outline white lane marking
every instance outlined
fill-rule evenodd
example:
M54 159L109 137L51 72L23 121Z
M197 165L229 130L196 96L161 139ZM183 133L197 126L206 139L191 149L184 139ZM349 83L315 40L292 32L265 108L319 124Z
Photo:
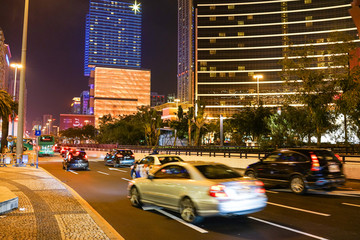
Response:
M264 223L280 228L290 231L294 232L311 237L317 239L324 240L328 240L328 239L318 236L304 232L294 229L277 224L260 219L253 217L249 216L248 218Z
M328 216L332 216L329 214L321 213L313 211L297 208L284 205L274 203L270 202L267 202L268 204L276 206L290 209L300 211L309 213L314 214L315 214L328 217Z
M168 217L173 219L193 229L201 233L207 233L209 232L205 230L192 224L188 223L181 219L177 217L172 215L165 211L160 209L154 209L157 211Z
M122 178L123 180L128 181L133 181L131 180L126 178Z
M98 173L106 175L111 175L109 174L104 172L98 171L97 170Z
M278 192L266 190L266 192L277 194L280 192Z
M72 170L67 170L70 172L74 174L78 174L78 173Z
M356 207L360 207L360 205L347 203L341 203L344 205L352 206Z
M113 168L107 168L110 170L123 172L127 172L127 171L119 169Z

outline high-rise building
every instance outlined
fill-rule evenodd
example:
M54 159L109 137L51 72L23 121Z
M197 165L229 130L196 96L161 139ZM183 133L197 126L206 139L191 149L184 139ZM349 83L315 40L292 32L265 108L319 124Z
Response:
M149 106L154 107L165 103L166 99L165 101L165 97L164 95L160 95L156 92L151 92L151 105Z
M84 72L85 76L90 76L90 72L97 66L105 67L132 68L141 68L141 20L142 15L137 1L120 0L90 0L90 6L86 21L85 61L84 68Z
M194 99L193 81L194 75L193 76L194 60L194 34L193 7L193 0L178 0L178 49L177 84L177 97L181 102L185 102L192 103Z
M231 116L243 107L258 104L258 97L265 107L275 107L283 105L284 95L295 94L292 90L286 87L280 77L282 69L280 62L284 57L289 46L296 48L302 47L311 41L315 51L309 57L316 58L318 62L314 69L321 69L326 68L329 54L328 47L330 43L329 34L336 31L343 32L356 36L357 30L348 11L351 7L352 0L275 0L263 1L245 0L241 1L233 0L224 1L218 0L194 0L192 13L185 10L184 5L187 1L179 0L179 12L187 12L189 16L179 19L179 30L183 20L194 16L192 24L196 30L188 29L194 33L193 56L187 48L192 44L192 38L187 39L188 44L179 44L179 52L186 52L190 54L188 65L194 61L194 80L190 82L194 93L194 101L199 100L206 105L206 110L209 116L217 117L221 114L225 116ZM262 75L262 79L256 79L253 75ZM182 35L179 34L179 42ZM183 59L179 59L179 65ZM178 91L178 96L182 95Z
M5 37L3 32L1 28L0 29L0 90L4 90L9 92L10 94L9 83L9 76L10 60L11 56L10 49L8 44L5 44Z
M81 98L79 97L75 97L72 99L71 108L71 112L74 114L81 114Z
M90 100L89 91L83 91L80 96L80 114L89 114L89 102Z

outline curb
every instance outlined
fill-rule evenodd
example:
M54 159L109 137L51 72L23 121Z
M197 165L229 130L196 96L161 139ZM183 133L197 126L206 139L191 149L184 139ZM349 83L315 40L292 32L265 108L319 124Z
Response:
M40 166L39 168L51 176L59 182L67 189L70 191L70 192L74 197L81 205L92 218L110 239L117 240L124 240L124 239L107 221L88 203L74 190L69 186Z

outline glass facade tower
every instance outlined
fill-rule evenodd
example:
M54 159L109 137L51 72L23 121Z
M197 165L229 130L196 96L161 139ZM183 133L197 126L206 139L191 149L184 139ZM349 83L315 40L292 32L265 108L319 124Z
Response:
M86 18L86 33L85 52L84 75L90 77L90 72L97 66L123 68L141 68L141 22L142 16L141 11L133 11L134 1L118 0L90 0L90 5L89 12Z
M194 92L195 100L199 100L205 103L207 112L210 116L217 117L221 114L225 116L231 116L243 107L258 104L258 96L265 107L277 107L282 105L285 95L294 94L294 91L286 87L280 77L282 66L280 62L286 55L286 50L290 45L294 48L303 46L307 42L311 41L315 50L310 56L317 59L317 64L316 68L320 69L327 66L328 56L329 34L335 31L348 33L356 38L357 30L348 11L351 7L351 0L245 0L241 1L235 0L194 0L195 14L195 65ZM253 77L259 73L264 77L258 81Z

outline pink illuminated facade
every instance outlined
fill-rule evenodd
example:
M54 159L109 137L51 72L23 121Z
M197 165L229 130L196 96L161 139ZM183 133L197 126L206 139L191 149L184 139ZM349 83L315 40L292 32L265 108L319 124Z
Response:
M134 114L138 111L137 108L141 106L150 106L150 87L151 72L148 70L124 69L112 68L96 67L94 71L92 72L90 82L90 108L93 108L93 112L95 117L95 126L98 126L98 119L104 115L110 114L114 117Z

